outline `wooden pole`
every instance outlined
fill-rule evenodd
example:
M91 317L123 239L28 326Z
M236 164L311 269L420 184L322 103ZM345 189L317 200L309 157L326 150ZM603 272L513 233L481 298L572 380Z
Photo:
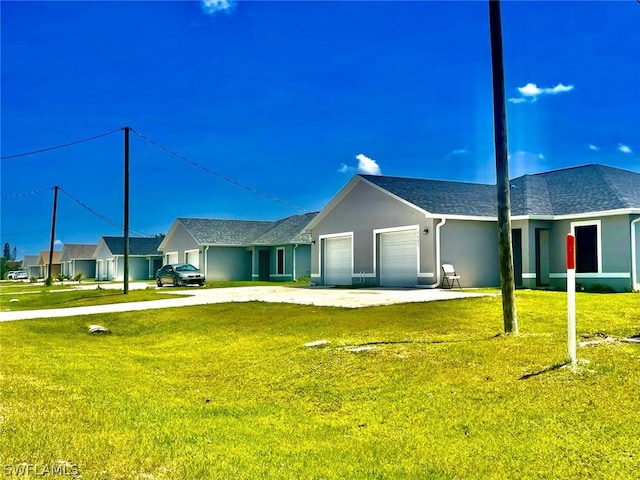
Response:
M124 279L124 295L128 294L129 286L129 135L130 127L124 127L124 273L123 271Z
M45 284L49 287L52 283L52 276L53 256L55 237L55 230L57 211L57 204L58 186L54 186L54 198L53 205L52 222L50 243L49 258L47 277Z
M504 85L504 75L500 7L500 0L489 0L489 9L493 86L494 126L494 138L496 154L496 172L497 188L499 256L503 311L503 317L505 333L518 333L517 313L515 295L515 286L511 231L510 198L510 187L508 161L506 111Z

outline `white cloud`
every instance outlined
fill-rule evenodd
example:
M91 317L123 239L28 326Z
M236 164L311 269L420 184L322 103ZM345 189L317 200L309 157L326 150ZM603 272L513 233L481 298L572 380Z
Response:
M589 144L587 147L589 150L594 151L599 151L600 149L600 148L593 144Z
M341 173L350 173L355 171L356 170L352 167L347 166L349 165L343 164L342 164L338 171Z
M619 145L618 143L618 151L619 151L626 154L631 154L632 152L631 148L628 146L620 143Z
M60 239L54 241L54 246L59 246L63 245L63 243Z
M552 88L547 88L543 89L543 93L551 94L555 94L567 92L571 91L575 88L574 87L573 85L564 85L560 83L561 84L559 84Z
M516 88L522 97L511 97L508 101L512 103L523 103L528 101L531 103L535 102L539 96L548 95L556 95L556 94L569 92L574 89L574 85L565 85L560 83L553 87L547 87L539 88L535 83L527 83L525 86Z
M380 168L376 161L368 157L363 154L360 154L355 157L358 161L358 172L361 173L373 175L381 175L382 173Z
M457 149L452 152L452 155L463 155L468 153L468 149L464 148L466 149Z
M201 7L204 12L208 14L214 14L218 12L225 11L230 11L235 8L236 2L233 0L201 0Z
M360 154L355 157L358 161L358 166L354 167L343 163L338 170L341 173L351 173L355 172L363 174L376 175L381 175L382 173L380 168L376 161L370 158L363 154Z
M535 85L537 84L529 83L522 87L518 87L518 90L523 97L535 97L541 94L543 92Z

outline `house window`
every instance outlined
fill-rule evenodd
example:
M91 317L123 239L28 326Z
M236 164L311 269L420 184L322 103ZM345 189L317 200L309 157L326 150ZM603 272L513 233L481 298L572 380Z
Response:
M283 275L285 270L284 265L284 252L285 254L284 248L278 248L277 251L277 272L275 272L279 275Z
M598 236L598 226L594 224L589 225L575 226L576 256L576 273L593 273L599 271Z

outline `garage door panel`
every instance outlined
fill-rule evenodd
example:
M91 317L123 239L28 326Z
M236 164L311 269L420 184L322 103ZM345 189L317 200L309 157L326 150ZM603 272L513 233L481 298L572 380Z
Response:
M380 234L380 282L381 286L415 286L417 282L417 262L418 258L417 251L418 242L416 230L407 230L404 231L384 233Z
M352 241L350 236L345 237L329 238L324 240L324 283L328 285L352 285Z
M197 251L193 252L187 252L186 255L186 263L193 265L194 267L199 269L199 253L200 252Z
M166 257L166 264L174 264L178 263L178 254L177 252L175 253L167 254Z

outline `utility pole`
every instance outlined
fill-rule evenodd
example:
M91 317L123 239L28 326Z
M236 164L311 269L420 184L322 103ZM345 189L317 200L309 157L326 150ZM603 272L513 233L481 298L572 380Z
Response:
M504 328L506 333L518 333L517 311L516 307L511 228L510 187L508 161L506 114L504 83L504 76L500 5L500 0L489 0L489 11L492 67L493 89L494 125L494 139L496 154L496 172L497 188L499 256Z
M128 295L129 285L129 135L130 127L126 126L124 128L124 289L123 293Z
M47 278L45 284L50 287L52 283L52 278L53 254L55 238L55 229L57 210L57 204L58 186L54 186L54 197L53 208L52 221L51 234L49 256L49 262L48 267Z

